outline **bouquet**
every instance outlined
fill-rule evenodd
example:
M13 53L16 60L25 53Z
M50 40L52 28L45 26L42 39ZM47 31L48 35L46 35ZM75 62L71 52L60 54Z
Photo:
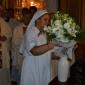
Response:
M85 37L85 31L82 31L79 26L80 25L77 25L72 17L71 17L67 14L63 14L58 11L58 13L57 11L51 20L51 25L47 27L49 28L46 30L47 38L48 41L53 40L54 40L60 43L65 43L63 44L71 42L72 40L77 41L84 35Z
M77 25L72 17L71 17L67 14L63 14L58 11L59 12L56 12L51 20L51 25L47 27L49 28L46 30L47 38L48 41L52 40L53 42L58 44L59 45L63 47L60 52L61 54L61 52L66 55L67 54L68 56L67 52L68 53L69 48L74 48L72 47L76 44L76 40L77 42L80 38L80 37L84 35L85 37L85 31L82 31L79 26L80 25Z

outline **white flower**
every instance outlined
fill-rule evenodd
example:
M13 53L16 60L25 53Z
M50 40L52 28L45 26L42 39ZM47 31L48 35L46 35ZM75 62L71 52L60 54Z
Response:
M76 34L78 31L78 26L71 17L67 14L63 14L58 11L51 20L51 25L52 26L48 27L48 32L53 33L55 34L56 38L55 37L56 40L64 43L65 41L65 43L70 41L69 35L71 37L71 41L73 38L73 41L75 37L76 39Z
M65 23L64 26L64 28L69 29L70 28L70 24L69 23Z
M54 33L56 33L57 29L58 30L60 29L56 27L57 28L55 28L51 31Z
M62 25L61 20L57 20L54 22L55 26L61 25L61 23Z

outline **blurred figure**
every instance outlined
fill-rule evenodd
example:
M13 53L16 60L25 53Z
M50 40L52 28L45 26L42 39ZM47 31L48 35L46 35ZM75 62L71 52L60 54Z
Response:
M37 7L33 6L30 6L29 10L31 14L31 17L33 17L33 16L37 11Z
M10 82L10 58L11 44L11 39L12 33L11 29L8 24L7 24L3 18L3 10L4 12L3 7L0 3L0 85L11 85Z
M29 9L27 8L22 8L22 15L21 22L24 22L27 26L30 21L31 19L31 14Z
M30 14L28 8L23 8L22 11L22 15L21 24L20 24L17 26L16 27L13 32L12 41L12 81L16 82L18 85L20 80L21 69L23 58L21 54L20 56L19 50L22 39L25 32L27 28L28 23L29 25L30 18Z
M45 28L47 28L48 22L48 16L49 16L47 11L45 10L39 10L41 11L37 11L34 15L30 22L26 31L26 33L24 37L20 48L20 52L22 53L24 57L24 61L23 62L21 76L20 85L48 85L48 84L50 80L50 72L51 56L51 51L54 47L54 44L50 42L47 45L47 41L46 34L44 33L42 33Z
M20 22L15 18L14 13L14 9L12 8L8 8L10 9L6 9L4 15L6 17L4 17L6 21L7 21L9 25L12 29L13 32L14 29Z
M10 17L9 9L5 9L4 12L4 19L7 23L8 21L9 23Z

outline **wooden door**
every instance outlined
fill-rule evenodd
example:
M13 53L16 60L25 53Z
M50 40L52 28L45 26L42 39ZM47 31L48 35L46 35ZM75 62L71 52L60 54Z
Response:
M60 6L59 10L60 10L67 13L74 18L77 23L81 25L81 13L82 9L81 11L82 7L82 0L60 0Z

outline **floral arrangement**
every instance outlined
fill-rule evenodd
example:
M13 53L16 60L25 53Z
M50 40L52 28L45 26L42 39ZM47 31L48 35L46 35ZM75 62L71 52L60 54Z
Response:
M51 20L51 25L47 27L49 28L46 30L47 36L48 41L54 39L59 42L66 43L70 42L72 40L76 41L84 34L85 37L85 31L80 30L80 29L79 25L77 25L72 17L71 17L67 14L63 14L58 11L59 12L56 12Z

